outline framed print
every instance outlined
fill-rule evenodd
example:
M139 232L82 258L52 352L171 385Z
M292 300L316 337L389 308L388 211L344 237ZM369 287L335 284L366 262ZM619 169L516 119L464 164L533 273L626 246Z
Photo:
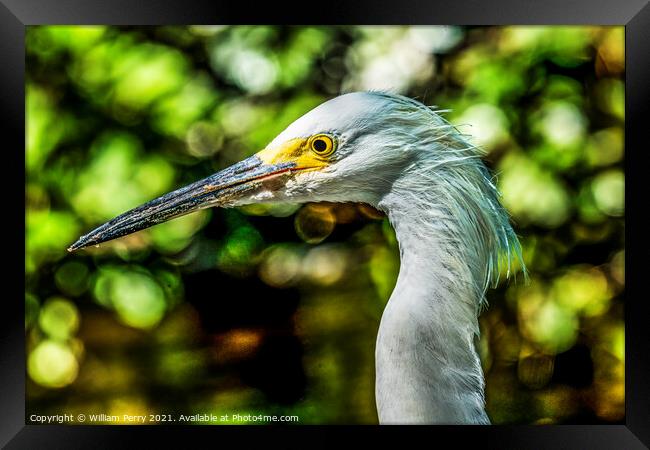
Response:
M337 431L400 438L414 432L497 448L641 448L649 444L648 353L639 259L644 256L642 175L648 88L650 6L642 1L546 3L504 1L488 5L474 1L332 4L317 14L267 5L254 9L230 2L149 2L130 4L68 1L52 4L3 0L1 50L5 67L1 82L4 125L15 144L6 146L7 175L24 168L24 212L7 210L5 222L24 237L22 281L5 302L2 361L2 444L10 448L114 446L140 438L170 440L189 432L206 439L235 438L335 440ZM14 177L7 176L4 198L17 198ZM15 239L7 239L7 267L22 269L11 257Z

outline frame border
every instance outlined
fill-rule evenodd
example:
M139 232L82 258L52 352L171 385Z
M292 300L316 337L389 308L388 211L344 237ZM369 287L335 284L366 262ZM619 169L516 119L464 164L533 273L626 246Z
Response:
M5 67L0 73L0 116L4 138L11 138L5 155L24 172L24 156L10 149L25 148L25 26L45 24L138 24L142 25L232 23L258 24L276 22L298 24L428 24L489 25L519 24L588 25L626 25L626 121L625 125L626 215L626 239L632 239L634 246L626 246L627 279L626 284L626 425L583 425L463 427L459 426L411 427L335 427L344 436L336 436L332 427L312 426L289 427L285 426L211 427L173 426L103 426L25 425L25 343L23 297L24 275L16 274L22 283L6 283L17 291L6 296L5 312L0 320L0 397L2 404L0 427L0 445L10 448L110 448L140 440L150 445L152 440L188 445L184 434L191 431L193 438L214 442L231 436L246 444L253 438L271 439L286 446L297 441L289 433L314 443L314 432L318 433L318 443L338 444L353 431L360 437L396 441L405 437L440 438L464 445L470 444L490 448L555 448L626 449L649 448L650 442L650 384L646 381L650 368L650 330L643 321L649 317L648 301L644 297L640 277L648 262L635 264L636 260L648 255L648 233L638 223L642 220L641 209L635 207L644 188L641 156L648 147L645 128L650 106L650 3L646 0L499 0L498 4L479 0L457 0L453 2L414 0L395 2L388 0L362 0L347 4L340 0L332 0L314 16L302 8L281 7L277 1L252 5L245 1L197 0L176 1L172 0L115 0L109 3L98 0L0 0L0 59ZM16 227L16 237L25 234L24 209L19 196L5 194L2 199L16 202L4 217L5 224ZM17 261L24 261L24 251L18 239L5 239ZM16 188L10 177L3 177L3 192L15 192ZM16 261L4 260L19 272L23 269Z

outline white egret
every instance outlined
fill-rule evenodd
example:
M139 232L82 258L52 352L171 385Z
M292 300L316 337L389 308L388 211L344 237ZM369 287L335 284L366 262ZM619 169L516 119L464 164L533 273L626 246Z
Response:
M484 303L486 289L498 280L500 263L509 265L515 260L521 261L520 247L479 150L467 142L457 130L430 108L410 98L381 92L358 92L339 96L322 104L295 121L260 152L207 178L162 196L117 217L84 236L70 247L70 251L116 238L200 209L216 206L229 207L262 202L363 202L385 212L396 233L399 244L401 264L397 282L382 316L376 343L376 401L380 423L489 424L484 407L484 378L476 347L479 333L478 316Z

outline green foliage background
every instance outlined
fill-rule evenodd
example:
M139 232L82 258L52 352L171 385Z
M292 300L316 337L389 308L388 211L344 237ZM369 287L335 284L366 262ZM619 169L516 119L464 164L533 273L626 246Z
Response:
M521 239L532 282L506 282L489 293L490 308L481 316L481 354L487 382L487 410L494 423L621 422L624 418L624 170L624 29L620 27L265 27L261 26L121 27L38 26L27 29L26 268L27 414L85 413L124 414L296 414L302 423L377 423L374 402L374 341L382 310L395 282L399 261L394 235L384 216L364 205L278 205L202 211L86 251L69 255L64 249L80 235L120 213L175 188L208 175L259 150L292 121L316 105L345 91L386 88L450 110L445 116L487 151L486 161L498 173L498 184Z

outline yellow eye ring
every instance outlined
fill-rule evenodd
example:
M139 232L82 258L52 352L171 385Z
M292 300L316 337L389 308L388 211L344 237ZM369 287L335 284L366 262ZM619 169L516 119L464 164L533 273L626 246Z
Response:
M308 145L309 149L321 157L326 157L332 154L336 149L336 142L333 137L325 134L319 134L313 136L309 138Z

